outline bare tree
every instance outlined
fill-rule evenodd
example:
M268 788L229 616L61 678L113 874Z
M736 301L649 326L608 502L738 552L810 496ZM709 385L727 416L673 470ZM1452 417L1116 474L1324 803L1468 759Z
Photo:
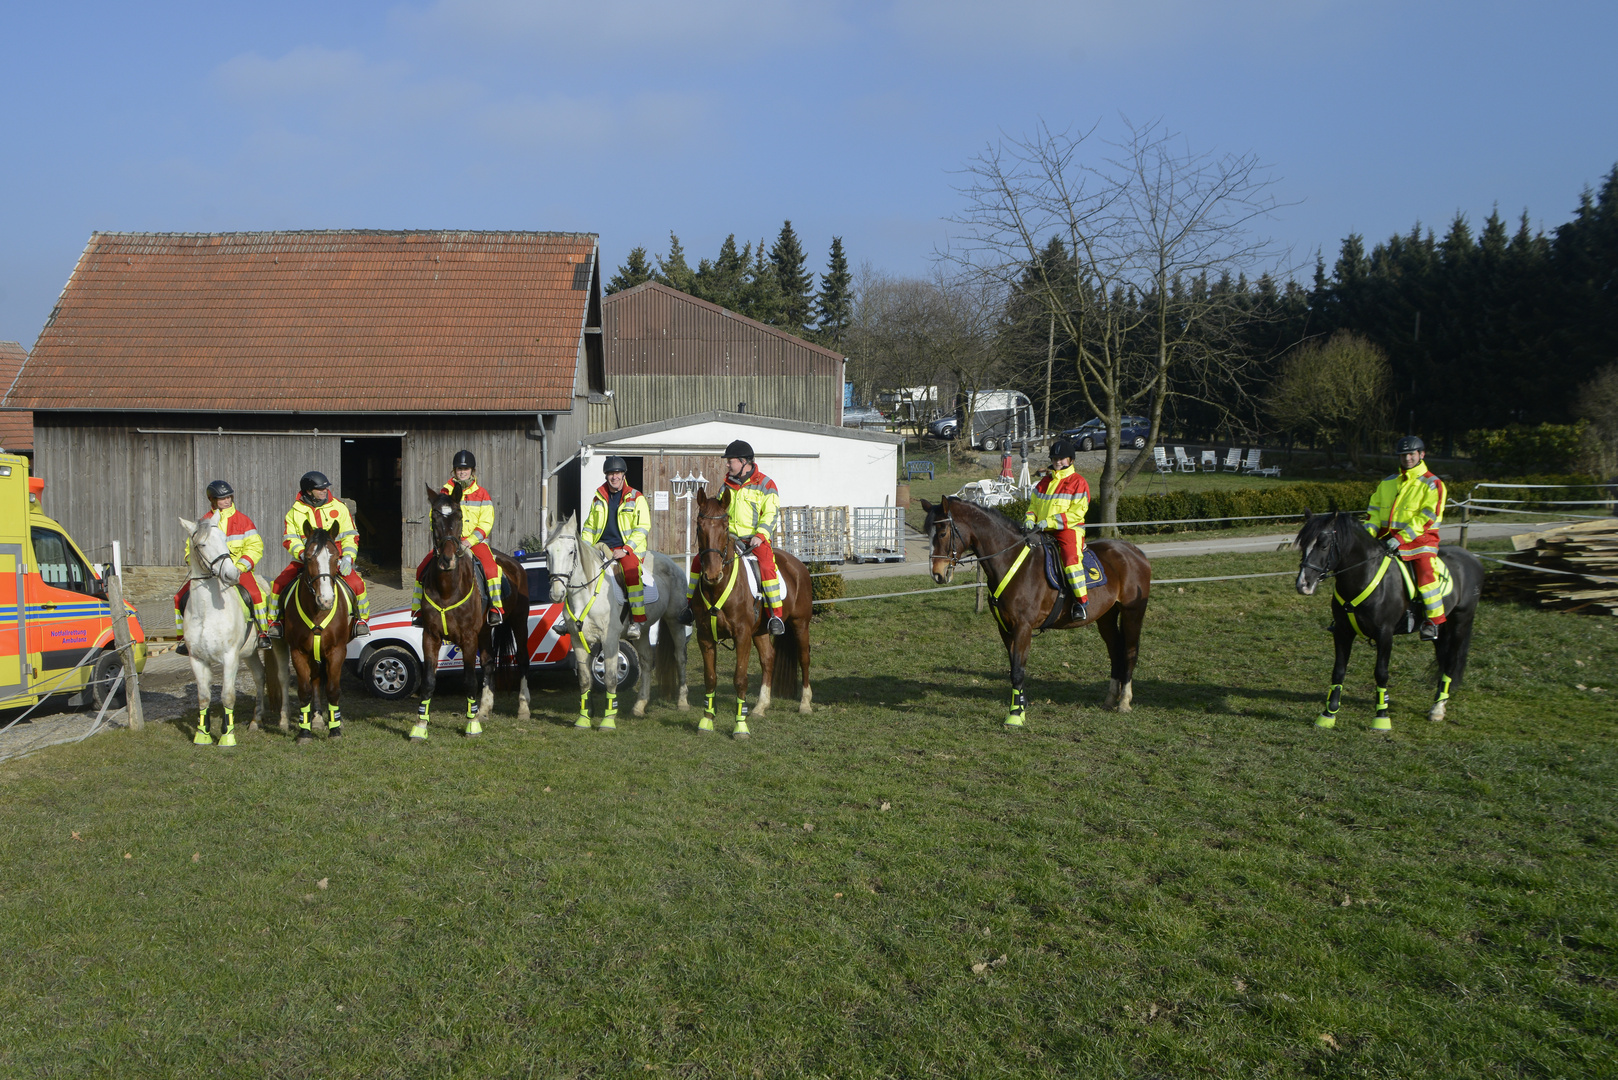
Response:
M1282 360L1279 373L1265 401L1270 414L1283 429L1321 437L1326 441L1329 461L1331 445L1341 442L1356 470L1360 467L1360 452L1368 438L1384 428L1388 421L1392 372L1385 353L1360 335L1340 331L1324 342L1313 340L1289 352Z
M1605 476L1611 476L1618 467L1618 362L1603 368L1581 387L1573 411L1589 422L1590 457L1598 472Z
M967 165L966 209L954 220L961 230L955 264L991 276L1003 290L1016 288L1055 321L1055 336L1071 341L1086 402L1107 423L1105 458L1097 495L1103 522L1114 522L1120 490L1144 468L1148 455L1138 455L1120 472L1121 416L1140 410L1150 415L1150 443L1159 438L1164 405L1176 370L1242 364L1225 331L1242 310L1235 291L1209 285L1277 255L1269 242L1251 237L1249 227L1276 207L1271 181L1256 156L1197 153L1158 123L1137 126L1125 121L1126 138L1113 144L1091 143L1093 132L1056 133L1043 126L1026 139L993 145ZM1065 265L1040 257L1049 236L1059 236L1069 256ZM1082 162L1079 152L1094 149L1094 163Z

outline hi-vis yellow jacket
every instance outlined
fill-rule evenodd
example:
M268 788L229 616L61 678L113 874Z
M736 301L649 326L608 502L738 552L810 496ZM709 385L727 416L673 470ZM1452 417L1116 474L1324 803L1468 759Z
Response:
M301 492L285 516L284 546L294 561L301 559L305 546L303 526L306 522L318 529L328 529L334 522L339 524L338 544L341 554L352 557L357 554L357 532L351 515L346 505L330 493L325 502L317 506L307 503Z
M1419 461L1414 468L1390 475L1379 484L1371 496L1367 514L1366 528L1376 536L1396 535L1400 542L1400 554L1406 557L1435 554L1438 547L1437 527L1441 522L1446 494L1443 482Z
M651 505L643 494L626 484L617 511L617 527L624 544L642 559L646 555L651 524ZM607 524L609 490L604 483L595 493L587 516L581 528L582 539L590 545L600 541Z
M463 488L461 502L462 526L462 540L469 545L487 542L494 524L494 510L491 494L474 478ZM442 486L441 493L453 494L455 483L453 478Z
M244 572L252 569L262 560L265 548L263 539L249 517L234 505L223 510L212 510L200 520L205 521L212 520L225 535L228 549L238 568ZM190 541L188 537L185 547L185 560L189 563Z
M727 476L725 486L730 490L729 529L733 537L744 538L756 535L768 542L772 540L779 512L779 495L775 484L754 465L751 473L744 482Z
M1064 469L1053 469L1038 484L1031 495L1024 521L1024 528L1038 527L1044 530L1076 530L1082 534L1088 503L1088 489L1086 479L1070 466Z

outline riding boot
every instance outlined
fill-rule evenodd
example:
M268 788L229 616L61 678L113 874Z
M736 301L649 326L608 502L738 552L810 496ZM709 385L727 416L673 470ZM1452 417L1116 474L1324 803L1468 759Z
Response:
M1073 600L1071 611L1075 621L1087 621L1089 617L1087 605L1087 598L1079 597Z
M630 626L626 629L625 634L626 639L633 641L639 641L642 635L642 627L640 622L631 622Z
M682 625L689 626L694 625L695 619L695 612L688 602L687 608L683 609L677 618Z
M175 651L177 655L184 656L190 656L188 645L183 639L177 645Z
M768 629L771 635L776 636L784 635L785 631L785 625L779 613L772 614L768 622Z
M486 618L488 625L492 627L500 625L504 618L504 613L503 608L497 607L493 607L488 612Z
M259 651L273 649L273 644L268 634L261 631L257 637L256 647Z
M278 619L272 619L268 624L264 636L273 640L279 640L282 636L281 627Z
M1419 630L1419 638L1423 641L1436 641L1439 635L1439 627L1430 618L1424 620Z
M370 632L366 619L356 619L351 625L351 639L360 637L369 636Z

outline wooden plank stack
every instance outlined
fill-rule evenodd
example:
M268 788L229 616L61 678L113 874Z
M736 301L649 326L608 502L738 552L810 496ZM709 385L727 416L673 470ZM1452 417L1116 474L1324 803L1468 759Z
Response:
M1512 562L1574 573L1554 574L1503 566L1489 576L1502 593L1526 599L1537 606L1596 614L1618 615L1618 518L1608 518L1514 536Z

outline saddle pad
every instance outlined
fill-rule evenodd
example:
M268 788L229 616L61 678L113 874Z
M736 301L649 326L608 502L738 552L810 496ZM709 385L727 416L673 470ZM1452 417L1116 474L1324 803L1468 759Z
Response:
M1059 591L1066 592L1068 588L1065 574L1060 563L1060 552L1056 544L1047 540L1044 544L1045 570L1048 583ZM1081 560L1085 575L1087 588L1093 589L1105 584L1108 580L1102 563L1091 548L1087 547L1083 551Z
M763 599L760 582L757 556L750 554L743 557L743 562L750 592L755 599ZM786 578L780 576L778 567L778 578L782 592L782 604L786 603L788 594Z
M1440 595L1443 611L1447 612L1451 610L1455 587L1453 575L1447 563L1440 557L1434 555L1433 562L1434 569L1440 589ZM1402 558L1397 561L1403 577L1407 601L1416 604L1422 603L1411 564Z

